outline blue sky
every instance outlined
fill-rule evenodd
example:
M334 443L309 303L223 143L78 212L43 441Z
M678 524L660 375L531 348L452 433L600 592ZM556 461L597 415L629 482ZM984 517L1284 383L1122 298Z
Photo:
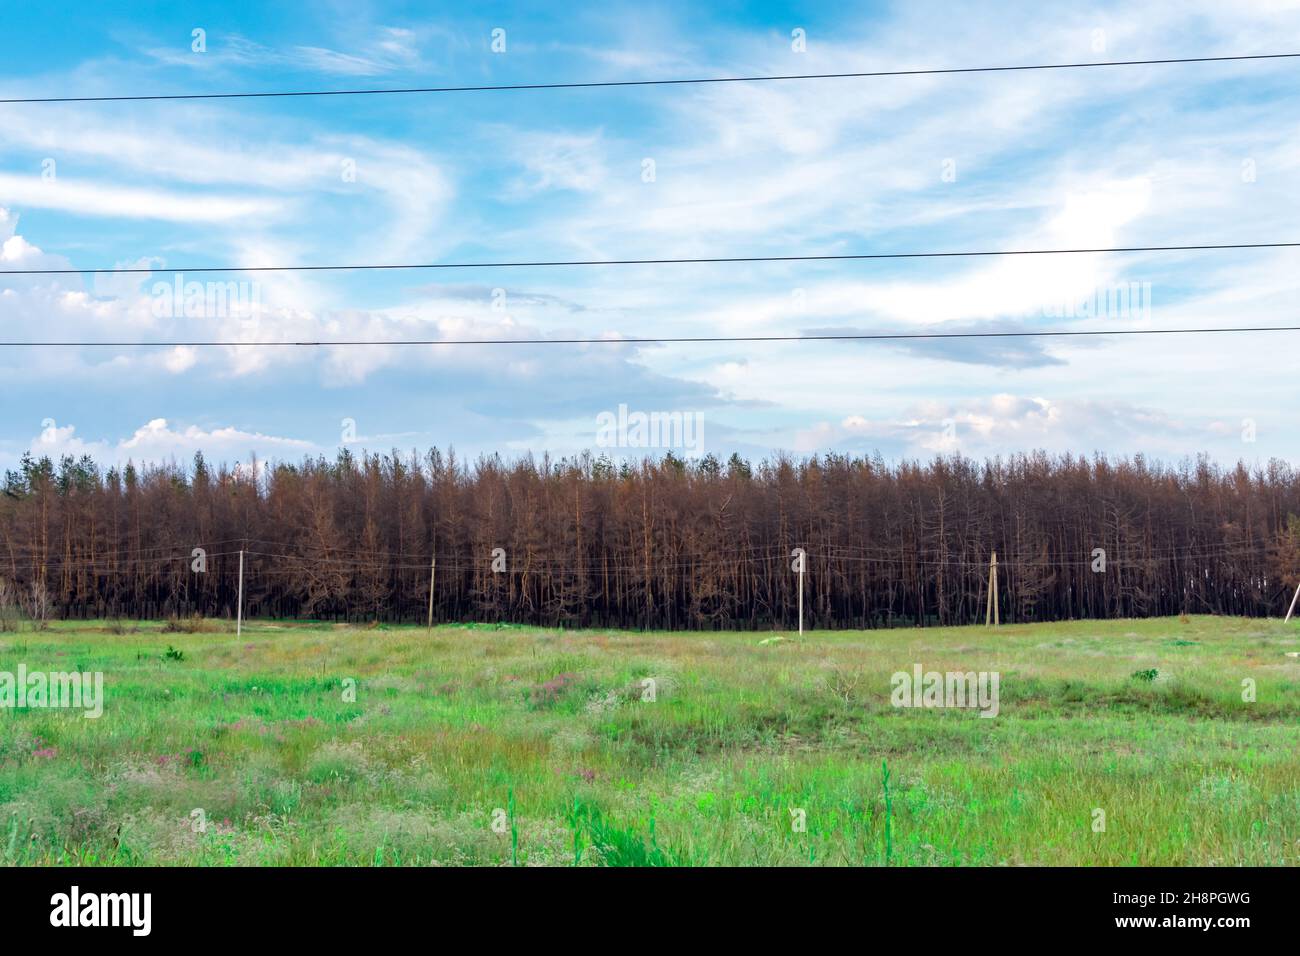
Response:
M0 269L148 266L152 276L0 276L0 339L114 341L514 338L785 334L822 330L897 331L1293 324L1295 250L950 260L206 276L243 282L257 309L205 307L194 315L167 315L160 294L188 266L777 255L1296 240L1300 143L1298 60L1043 72L587 90L186 102L0 105ZM687 453L878 452L891 459L958 452L979 457L1035 449L1179 459L1205 451L1221 461L1299 460L1288 413L1297 396L1288 334L928 342L275 349L6 349L0 352L0 468L28 451L129 460L287 458L335 451L343 441L372 450L454 445L461 454L598 451L598 416L619 409L699 415L704 439ZM0 40L0 97L403 87L828 72L1288 52L1300 48L1298 3L1071 4L756 4L430 5L345 2L305 5L138 3L119 13L88 2L48 8L6 3ZM1130 308L1095 308L1117 287L1138 291ZM493 30L505 30L505 52L492 51ZM192 50L194 29L205 30L206 51Z

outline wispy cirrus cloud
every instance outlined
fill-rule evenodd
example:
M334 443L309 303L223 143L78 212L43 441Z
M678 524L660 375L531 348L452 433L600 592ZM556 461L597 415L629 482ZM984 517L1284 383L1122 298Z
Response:
M314 45L289 45L281 47L263 43L235 33L215 33L210 41L204 37L205 49L200 56L191 47L151 45L143 51L157 63L196 69L215 70L235 68L277 68L341 76L370 77L418 69L422 66L419 36L415 30L391 26L375 26L363 31L349 51Z
M192 193L118 185L108 182L83 182L0 173L0 202L27 209L47 209L92 216L125 219L149 219L177 223L226 223L254 218L278 216L284 207L280 200L268 198L248 198L237 195L196 195Z

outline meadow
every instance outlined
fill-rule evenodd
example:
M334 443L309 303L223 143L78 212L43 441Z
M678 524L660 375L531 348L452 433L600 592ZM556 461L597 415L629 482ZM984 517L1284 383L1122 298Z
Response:
M0 670L104 672L104 711L97 720L61 709L0 708L0 860L11 865L1297 865L1300 853L1300 627L1278 621L1205 616L1004 626L792 633L570 631L503 625L368 627L299 622L251 622L238 638L229 622L61 623L0 633ZM985 719L974 710L891 707L891 674L916 666L939 671L998 671L999 715Z

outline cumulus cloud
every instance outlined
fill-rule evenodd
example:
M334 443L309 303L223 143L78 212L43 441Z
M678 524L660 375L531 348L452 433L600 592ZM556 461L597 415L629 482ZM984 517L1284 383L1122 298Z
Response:
M1190 421L1154 408L1139 407L1124 402L1060 399L999 393L981 399L952 402L930 401L914 404L897 417L875 418L860 414L848 415L838 422L821 421L797 433L800 444L807 449L851 448L862 450L883 447L904 449L903 455L917 457L959 452L972 457L993 456L1011 450L1043 450L1088 454L1092 452L1165 454L1177 458L1197 453L1199 446L1214 430L1210 421Z
M184 462L200 451L213 460L237 460L255 453L260 459L294 457L318 450L311 442L248 431L229 426L206 429L193 424L176 429L165 418L155 418L136 429L129 436L121 438L85 439L78 435L75 425L59 425L48 418L42 432L30 442L29 451L35 456L47 456L56 460L65 455L77 458L88 454L101 464Z

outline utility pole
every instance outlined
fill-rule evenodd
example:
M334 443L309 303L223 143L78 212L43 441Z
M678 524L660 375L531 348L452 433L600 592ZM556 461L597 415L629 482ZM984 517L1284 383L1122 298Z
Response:
M996 552L992 554L993 572L993 597L994 619L994 627L1000 626L1000 598L998 586L997 559Z
M801 562L799 574L798 599L799 631L800 639L803 635L803 606L804 584L804 569Z
M242 635L242 613L243 591L244 559L244 551L242 548L239 553L239 572L237 602L237 637Z
M1295 610L1297 602L1297 599L1300 599L1300 585L1298 585L1294 596L1293 597L1290 607L1284 620L1284 623L1289 622Z
M436 569L436 554L431 559L430 584L430 590L428 604L427 629L431 634L434 600L434 585Z
M1000 626L999 602L998 598L997 561L996 550L991 557L989 580L989 589L986 607L986 625Z

